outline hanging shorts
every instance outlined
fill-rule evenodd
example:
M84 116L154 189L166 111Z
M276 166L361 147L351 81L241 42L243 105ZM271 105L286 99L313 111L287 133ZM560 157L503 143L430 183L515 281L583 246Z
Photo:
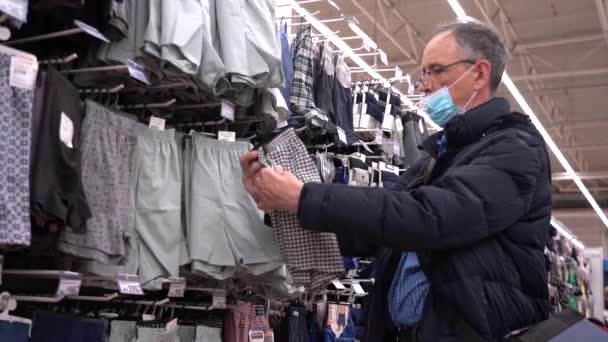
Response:
M181 145L177 143L174 129L160 130L150 128L142 124L137 124L137 130L136 159L134 172L135 190L135 228L140 240L139 271L139 277L142 284L164 277L178 276L180 261L180 244L182 237L181 202L182 176L180 152Z
M295 214L280 212L270 212L271 219L281 251L286 261L295 286L303 286L311 293L325 288L327 284L344 273L343 262L335 235L331 233L323 233L304 230ZM312 159L308 154L305 146L296 134L294 130L290 128L272 140L264 149L260 149L260 160L269 165L279 165L294 175L303 182L321 182L320 176Z
M72 256L99 261L104 264L117 265L124 264L127 253L127 241L133 234L135 210L132 199L132 173L134 169L134 155L136 147L135 121L124 116L118 115L108 108L89 100L85 105L86 114L82 126L82 154L81 158L83 186L93 217L87 221L86 234L77 234L69 230L64 230L61 234L58 248L62 252Z
M49 68L45 79L43 103L39 106L41 111L37 117L37 128L36 145L32 145L33 154L31 177L31 200L33 212L43 216L50 216L51 220L69 226L73 231L82 232L86 230L86 221L92 216L86 199L81 179L81 124L84 110L81 105L78 91L66 78L53 68Z
M253 200L245 190L241 180L242 174L239 157L250 149L249 143L220 141L208 138L194 132L192 139L192 151L190 163L190 179L186 181L189 185L188 208L188 236L190 255L193 261L193 272L200 273L218 280L222 280L241 272L258 274L278 268L284 263L279 250L273 229L264 225L262 213L258 210Z
M12 56L0 52L0 176L0 247L22 247L30 245L31 235L30 208L30 184L29 186L31 126L34 91L10 86L9 82Z

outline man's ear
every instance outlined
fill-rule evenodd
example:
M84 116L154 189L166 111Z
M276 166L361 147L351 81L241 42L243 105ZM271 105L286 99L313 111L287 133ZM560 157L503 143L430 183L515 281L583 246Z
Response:
M492 68L491 64L485 60L480 60L475 67L475 71L474 90L478 91L486 86L490 83L491 72Z

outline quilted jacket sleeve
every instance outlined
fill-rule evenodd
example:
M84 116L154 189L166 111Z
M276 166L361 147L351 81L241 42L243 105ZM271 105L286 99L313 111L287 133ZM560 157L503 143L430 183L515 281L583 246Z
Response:
M343 185L305 184L300 200L298 214L304 228L312 230L334 232L340 235L349 235L377 245L403 250L445 249L463 247L493 235L511 226L529 210L542 165L544 152L540 145L531 145L517 134L505 135L487 140L475 158L465 165L451 167L430 185L420 187L412 191L349 187Z

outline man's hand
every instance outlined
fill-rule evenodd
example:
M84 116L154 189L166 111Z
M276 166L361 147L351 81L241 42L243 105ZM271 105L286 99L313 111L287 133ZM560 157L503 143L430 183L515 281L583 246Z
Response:
M242 180L247 192L257 201L256 196L256 191L254 183L254 179L257 174L264 166L258 161L258 151L251 151L241 156L240 160L242 171L243 171Z
M275 169L269 168L264 168L258 160L258 152L249 152L244 155L240 159L243 172L243 182L247 191L249 192L256 202L259 208L265 211L297 212L301 192L304 184L293 175L278 165Z

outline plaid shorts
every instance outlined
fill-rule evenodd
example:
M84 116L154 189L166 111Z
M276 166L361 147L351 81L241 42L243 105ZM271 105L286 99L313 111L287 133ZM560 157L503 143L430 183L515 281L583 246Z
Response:
M343 261L339 249L336 237L333 233L323 233L304 230L295 214L280 212L270 212L272 225L275 229L280 250L287 262L287 266L293 279L295 286L304 286L308 292L313 292L323 289L332 281L344 273ZM303 182L322 182L312 158L308 154L304 145L292 129L288 129L270 142L265 149L260 149L259 154L260 161L268 165L280 165L286 170L290 172Z

